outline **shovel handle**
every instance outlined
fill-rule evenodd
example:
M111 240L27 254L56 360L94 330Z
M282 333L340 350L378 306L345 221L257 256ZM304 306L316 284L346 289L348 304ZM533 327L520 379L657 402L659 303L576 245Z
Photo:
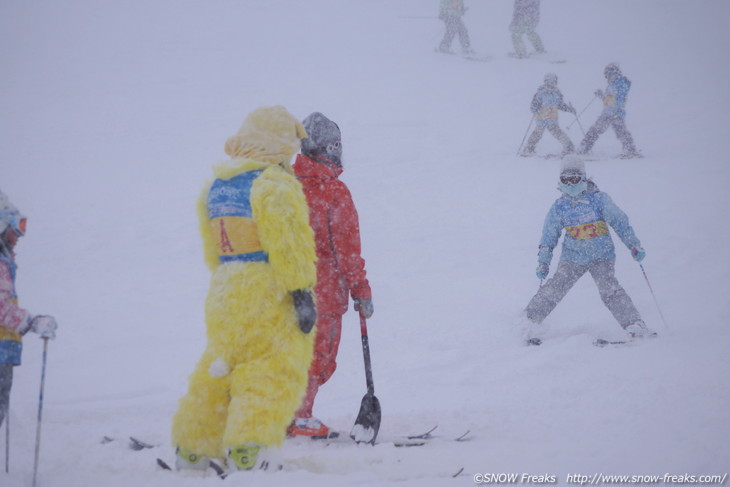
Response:
M366 319L361 310L359 314L360 318L361 336L366 378L366 383L369 394L374 394L374 384L372 374L372 370L369 346L369 342L366 323Z

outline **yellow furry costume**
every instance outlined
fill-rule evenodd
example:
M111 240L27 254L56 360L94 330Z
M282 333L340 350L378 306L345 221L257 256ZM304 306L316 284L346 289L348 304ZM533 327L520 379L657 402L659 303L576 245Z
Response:
M213 167L215 180L206 185L197 204L206 262L213 273L206 303L207 347L190 378L188 392L181 400L173 421L172 434L174 446L212 458L224 458L227 450L241 444L252 443L270 447L280 445L306 388L315 332L307 334L301 332L290 291L313 288L316 282L316 254L313 233L309 225L307 204L300 185L292 173L288 161L299 148L299 139L307 136L302 125L281 106L257 109L249 115L237 135L227 139L225 150L232 159ZM236 177L248 179L250 216L213 218L211 211L211 190L215 184L228 184Z

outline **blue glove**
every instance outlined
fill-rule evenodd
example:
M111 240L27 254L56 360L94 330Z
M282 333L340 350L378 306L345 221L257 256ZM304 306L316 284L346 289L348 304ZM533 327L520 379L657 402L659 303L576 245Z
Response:
M553 249L549 247L545 246L540 246L538 254L538 266L536 270L536 274L538 278L542 280L546 278L549 273L549 266L552 259Z
M643 248L639 247L631 249L631 253L633 257L637 262L641 262L645 257L646 253Z
M53 317L44 315L38 315L33 318L30 323L30 329L34 332L38 334L43 338L48 339L54 339L58 326L56 321Z

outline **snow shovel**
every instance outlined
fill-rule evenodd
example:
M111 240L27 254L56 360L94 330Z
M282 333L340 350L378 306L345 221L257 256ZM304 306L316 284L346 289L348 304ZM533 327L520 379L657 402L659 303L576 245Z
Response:
M362 345L365 368L367 391L361 402L360 410L350 434L350 436L356 443L364 443L375 444L381 421L381 409L380 404L377 398L374 394L374 386L373 382L369 346L366 323L366 319L360 310L360 318Z

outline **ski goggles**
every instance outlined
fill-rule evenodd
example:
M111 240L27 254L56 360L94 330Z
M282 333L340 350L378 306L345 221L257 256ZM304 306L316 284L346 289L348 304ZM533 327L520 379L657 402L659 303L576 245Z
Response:
M27 220L24 216L20 218L13 218L9 223L9 227L20 237L24 236L26 231Z
M580 175L564 175L560 177L560 182L563 184L574 185L580 183L583 179L584 178Z
M14 227L13 228L19 236L23 236L25 234L27 225L27 218L24 217L19 220L17 227L18 228Z

